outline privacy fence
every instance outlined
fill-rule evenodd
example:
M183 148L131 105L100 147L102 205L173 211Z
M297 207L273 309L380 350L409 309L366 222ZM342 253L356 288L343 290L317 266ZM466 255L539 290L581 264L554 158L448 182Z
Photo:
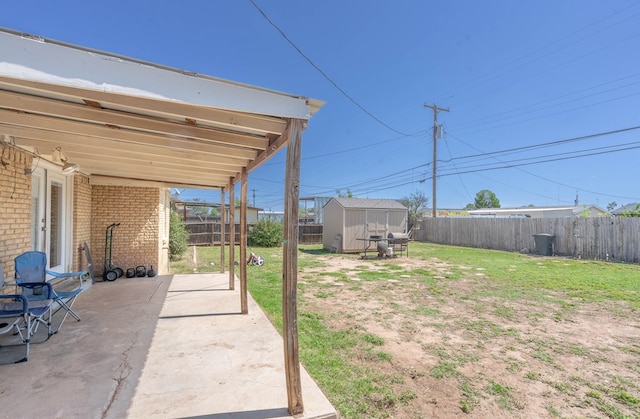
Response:
M198 246L211 246L220 245L221 241L221 226L220 222L208 221L186 221L185 226L189 234L188 244ZM299 243L304 244L313 244L322 243L322 224L299 224ZM228 222L225 226L225 243L228 244L230 236L230 228ZM240 226L236 225L235 243L240 243ZM250 235L254 224L248 224L248 234Z
M439 218L425 218L413 235L414 240L443 244L519 252L525 249L532 252L535 248L534 234L550 234L555 236L554 247L554 254L592 260L607 260L634 263L640 263L640 218L630 217L564 218L462 218L443 217Z

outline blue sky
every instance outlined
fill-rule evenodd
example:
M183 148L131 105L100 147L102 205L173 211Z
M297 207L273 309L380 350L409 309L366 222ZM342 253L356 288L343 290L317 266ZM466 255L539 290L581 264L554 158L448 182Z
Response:
M492 189L504 207L528 205L568 205L578 197L581 204L622 205L640 200L640 2L630 0L532 1L359 1L222 0L180 1L33 1L3 3L0 26L66 42L195 72L313 98L328 102L311 120L303 136L300 196L335 196L337 190L360 197L400 199L420 190L432 201L432 110L424 107L424 103L450 109L437 115L446 132L438 142L437 207L462 208L482 189ZM268 210L283 209L284 151L249 175L249 203ZM182 198L219 202L219 191L186 191Z

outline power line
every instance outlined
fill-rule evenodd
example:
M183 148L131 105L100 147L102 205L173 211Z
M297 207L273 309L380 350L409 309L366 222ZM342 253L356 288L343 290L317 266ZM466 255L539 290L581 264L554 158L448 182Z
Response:
M458 178L464 189L466 193L468 198L471 199L472 197L463 181L461 176L458 176ZM446 147L450 157L452 157L452 154L447 141L444 141L444 143ZM452 163L456 169L457 171L457 168L455 162L452 161Z
M385 144L393 142L409 137L418 137L426 133L426 130L421 130L410 134L404 134L398 137L393 138L388 140L383 140L378 142L372 143L366 145L354 147L348 149L338 150L333 152L322 154L306 157L304 157L300 160L304 161L337 155L342 155L342 154L356 151L360 151L364 149L374 147ZM286 163L283 161L278 162L272 162L264 163L263 166L272 165L280 165Z
M456 157L446 160L441 160L441 162L446 163L456 160L468 159L478 157L485 157L501 154L510 154L517 152L567 144L574 142L587 140L603 136L612 135L636 130L640 129L639 125L630 127L602 132L564 139L526 146L519 147L496 151L490 152L484 152L474 147L473 147L447 132L451 137L476 150L480 153L478 154Z
M556 185L572 189L603 196L622 199L638 200L639 198L626 197L622 196L612 195L601 193L574 186L565 184L531 172L521 168L522 167L513 167L517 170L521 172ZM470 144L468 144L460 139L448 133L448 135L454 138L470 148L471 148L479 152L483 151L479 149ZM495 158L498 162L502 162L499 159Z
M547 155L510 160L505 162L501 162L501 164L514 165L519 165L519 162L534 160L536 160L534 163L568 159L569 158L574 158L583 157L620 151L623 151L631 149L640 148L640 145L636 147L631 147L629 146L640 144L640 140L635 142L599 147L582 150L564 152ZM480 168L494 165L496 163L486 163L482 164L478 164L467 166L463 166L460 170L464 170L476 168ZM576 156L571 156L572 154L589 152L589 151L593 151L596 153L581 154ZM539 159L547 158L551 157L555 158L551 160L537 160ZM566 158L560 158L560 156L566 156L570 156ZM596 152L598 150L606 150L608 151ZM615 147L615 150L607 150ZM619 147L627 146L623 148L619 148Z
M640 148L640 145L620 148L613 150L599 151L591 153L585 153L575 156L555 157L554 155L546 156L551 158L529 162L507 161L501 161L497 159L501 166L489 167L483 167L473 166L459 170L452 171L438 174L439 177L484 172L492 170L496 170L514 168L523 172L558 185L591 193L618 198L627 199L636 199L634 198L611 195L587 190L583 188L567 185L542 177L521 169L522 166L526 166L551 162L606 154ZM387 182L379 185L375 185L375 181L386 178L384 176L374 179L369 182L365 181L358 183L356 185L345 187L350 190L355 186L369 186L355 190L354 194L365 193L370 193L377 192L418 182L423 182L427 180L431 180L432 176L427 176L425 171L425 177L418 181L415 180L405 181L401 178L391 182ZM425 165L422 165L395 173L398 174L406 172ZM626 145L624 143L603 148L620 147ZM638 144L638 142L627 144ZM563 154L557 154L556 156L560 156ZM591 150L597 150L601 148Z
M566 45L524 62L507 70L500 72L501 70L514 65L529 57L532 57L539 52L541 52L573 36L590 28L638 5L638 3L632 3L632 4L605 17L582 27L575 31L558 39L548 43L510 62L506 63L491 71L488 76L479 76L461 84L455 88L450 96L454 96L459 91L469 84L473 86L467 89L477 88L495 79L501 78L506 74L552 54L560 51L585 40L621 23L623 23L639 15L635 14L619 22L617 22ZM484 78L484 81L479 81Z
M638 84L639 82L635 82L605 90L600 92L582 96L562 102L531 110L532 108L567 97L599 88L611 84L636 77L640 74L639 72L631 75L606 82L584 89L541 101L531 104L522 106L467 122L458 126L459 129L464 130L493 123L515 118L519 116L533 113L583 99L607 93ZM522 110L525 111L515 115L500 117L504 115L515 113ZM591 105L596 105L600 103L597 102Z
M352 97L343 89L316 64L282 31L268 16L253 0L249 0L249 1L272 27L297 51L300 56L301 56L315 69L346 98L362 111L374 120L383 126L392 131L402 135L408 135L392 127L384 122L374 115Z
M631 97L640 95L640 92L636 92L630 94L624 95L594 103L589 104L560 111L554 113L546 114L517 121L500 125L496 125L476 130L471 132L485 131L498 128L514 125L521 123L535 120L542 119L552 116L556 116L562 114L586 108L597 105L599 105Z
M531 165L606 154L640 148L640 146L632 146L640 142L624 143L594 148L520 159L503 161L495 156L551 147L611 135L638 130L640 126L629 127L559 140L550 141L538 144L489 152L484 152L448 132L447 135L471 148L477 150L478 154L450 158L440 162L447 163L454 163L455 170L443 169L445 173L438 173L439 177L486 172L492 170L496 170L513 168L529 175L560 186L589 193L621 199L638 199L629 197L605 194L566 184L544 177L523 169L522 167ZM416 183L423 183L428 180L432 180L432 176L428 176L426 170L420 172L417 180L414 171L418 169L425 169L432 163L426 163L377 177L360 181L352 184L329 188L324 186L301 184L301 187L325 189L316 194L326 194L333 193L338 189L348 189L356 196L373 193ZM490 164L479 164L462 167L456 167L454 162L458 160L476 158L494 158L499 165L492 167L485 167ZM254 178L252 179L261 181L282 184L281 180ZM583 153L579 155L567 156L574 153ZM537 161L525 161L534 159Z

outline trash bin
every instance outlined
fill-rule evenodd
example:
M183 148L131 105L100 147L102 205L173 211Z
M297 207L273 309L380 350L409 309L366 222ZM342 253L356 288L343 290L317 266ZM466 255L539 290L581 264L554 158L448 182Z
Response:
M533 234L535 245L535 253L539 255L546 256L553 256L553 247L555 240L555 236L551 234L545 233Z

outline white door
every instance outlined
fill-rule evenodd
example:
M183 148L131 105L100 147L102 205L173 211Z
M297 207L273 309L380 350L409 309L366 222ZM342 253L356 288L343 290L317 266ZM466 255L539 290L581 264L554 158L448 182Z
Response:
M60 173L56 173L59 169L37 168L32 175L32 249L47 253L48 269L59 272L63 272L66 259L66 248L65 248L67 229L66 221L67 217L67 191L66 184L68 179Z

